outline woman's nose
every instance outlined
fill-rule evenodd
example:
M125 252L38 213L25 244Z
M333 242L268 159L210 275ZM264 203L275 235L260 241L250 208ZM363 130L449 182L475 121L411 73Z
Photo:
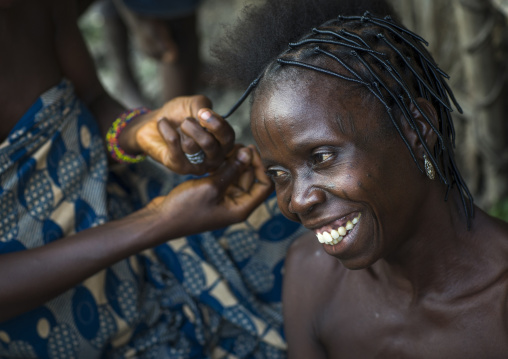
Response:
M319 188L315 186L304 181L295 181L291 195L289 200L288 209L291 213L298 215L304 215L310 213L317 204L322 203L325 199L325 193Z

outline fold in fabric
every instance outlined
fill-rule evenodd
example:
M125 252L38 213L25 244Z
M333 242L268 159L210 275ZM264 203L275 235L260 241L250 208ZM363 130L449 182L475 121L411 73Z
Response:
M281 289L284 260L288 246L304 231L300 225L283 218L273 196L266 201L244 222L220 230L173 240L122 261L100 272L38 308L0 324L0 358L285 358L285 342L282 330ZM150 161L129 166L117 165L108 169L102 137L92 115L76 97L69 81L63 79L60 84L45 92L20 120L0 147L0 254L39 247L55 240L73 240L69 235L123 216L143 206L154 197L166 193L185 179Z

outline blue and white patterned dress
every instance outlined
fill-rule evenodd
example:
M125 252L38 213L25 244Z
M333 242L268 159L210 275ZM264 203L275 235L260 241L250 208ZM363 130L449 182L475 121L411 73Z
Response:
M302 233L302 228L281 215L273 197L266 201L244 222L220 230L173 240L122 261L100 272L38 308L0 324L0 358L285 358L285 343L282 331L281 292L284 259L287 249L294 239ZM152 198L168 191L185 179L149 161L137 165L108 168L102 138L92 115L76 97L71 84L64 79L59 85L44 93L23 117L0 147L0 254L38 247L55 240L73 240L69 235L123 216L145 204Z

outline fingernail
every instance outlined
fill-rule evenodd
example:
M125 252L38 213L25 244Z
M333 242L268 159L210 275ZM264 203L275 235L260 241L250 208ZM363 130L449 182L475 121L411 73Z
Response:
M200 114L200 118L205 121L207 121L211 118L212 114L209 110L205 111Z
M250 152L243 150L239 150L237 154L237 158L240 162L245 163L249 163L250 161Z

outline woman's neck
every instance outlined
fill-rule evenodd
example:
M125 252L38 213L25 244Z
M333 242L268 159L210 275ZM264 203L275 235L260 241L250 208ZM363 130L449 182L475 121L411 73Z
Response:
M411 237L406 239L389 255L375 263L372 268L379 278L400 289L412 296L412 300L416 300L430 293L443 293L454 288L449 283L455 283L465 275L471 268L471 263L475 261L475 246L469 245L473 238L473 234L478 230L476 223L473 219L472 229L468 231L466 219L458 191L454 187L449 198L445 203L441 191L434 191L425 205L429 207L423 211L426 215L419 218L417 229Z

